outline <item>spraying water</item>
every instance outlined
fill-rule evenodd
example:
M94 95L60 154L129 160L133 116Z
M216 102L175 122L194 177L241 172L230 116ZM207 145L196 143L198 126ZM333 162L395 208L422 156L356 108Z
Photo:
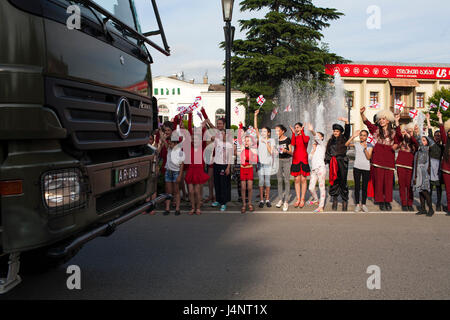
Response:
M323 132L327 139L330 137L333 123L339 123L338 118L347 116L347 111L344 98L345 94L344 85L340 76L337 72L332 83L327 83L319 82L317 78L310 75L303 77L299 76L292 79L287 79L282 82L275 100L278 106L278 114L273 121L266 119L265 126L273 127L277 124L282 124L288 128L298 122L304 123L312 123L316 132ZM291 112L284 111L289 104L292 108Z

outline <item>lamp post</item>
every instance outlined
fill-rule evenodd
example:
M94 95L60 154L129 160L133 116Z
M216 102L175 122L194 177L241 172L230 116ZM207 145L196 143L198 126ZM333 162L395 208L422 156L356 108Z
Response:
M225 70L226 68L225 85L226 89L225 96L225 108L226 128L230 129L231 123L231 51L234 35L235 28L231 25L232 15L234 0L222 0L223 17L225 24L224 30L225 34L225 46L226 50L225 59Z
M350 123L351 120L351 110L353 106L353 101L352 97L350 93L347 93L346 102L348 110L348 121L350 125L351 121Z

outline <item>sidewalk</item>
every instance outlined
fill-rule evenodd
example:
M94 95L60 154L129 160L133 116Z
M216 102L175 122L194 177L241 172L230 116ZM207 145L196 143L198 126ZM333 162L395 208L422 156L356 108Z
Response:
M254 188L253 193L253 205L255 209L255 212L265 212L269 213L274 212L284 213L281 208L276 208L275 206L278 193L276 186L275 188L271 188L270 199L272 205L271 209L266 207L262 208L258 207L260 199L259 194L259 189ZM419 204L419 199L418 194L415 194L414 208L414 212L403 212L401 209L401 204L398 190L394 190L392 206L392 211L387 213L396 213L415 214L417 211L417 207ZM317 206L310 206L306 204L303 209L297 208L293 206L296 201L295 192L292 187L288 213L294 213L298 212L305 213L313 213ZM237 201L238 197L237 188L233 187L231 196L232 200L227 205L227 212L240 212L243 203ZM327 190L327 196L324 213L331 213L342 212L342 203L339 199L338 211L331 211L331 205L330 198L328 195L328 187ZM381 212L376 204L375 206L372 198L369 198L366 204L370 213L377 213ZM348 213L354 213L354 198L353 196L354 190L349 190L349 196ZM205 212L220 212L218 208L211 207L211 202L203 204L202 211ZM181 212L190 210L190 202L181 201ZM444 189L442 197L442 204L447 205L445 190ZM203 195L205 199L208 197L208 188L205 187ZM433 196L433 209L435 209L436 199L436 194L434 191ZM305 199L307 204L310 198L310 194L308 190ZM446 212L440 212L444 214Z

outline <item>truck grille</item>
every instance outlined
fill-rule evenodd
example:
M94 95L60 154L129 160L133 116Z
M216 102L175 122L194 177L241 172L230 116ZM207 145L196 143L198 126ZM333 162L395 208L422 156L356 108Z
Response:
M151 99L140 95L71 81L52 78L46 78L46 104L56 111L74 146L80 150L107 149L143 145L147 143L152 127L153 114L151 110L140 109L141 102L152 106ZM116 118L117 104L121 97L126 97L130 105L131 120L132 124L130 134L123 140L118 131Z
M146 191L147 184L146 180L144 180L129 186L116 190L108 192L102 195L96 199L96 211L98 215L103 214L120 206L128 203L144 195Z

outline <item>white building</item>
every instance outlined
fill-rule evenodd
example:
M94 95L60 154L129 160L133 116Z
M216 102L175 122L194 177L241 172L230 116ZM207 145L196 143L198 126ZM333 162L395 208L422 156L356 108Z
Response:
M158 102L159 115L160 121L171 120L179 113L177 109L181 106L188 106L194 103L196 97L201 96L201 101L200 106L204 107L210 120L214 123L216 119L225 117L225 87L222 85L215 85L209 84L207 76L205 76L202 83L196 83L192 80L188 81L178 79L177 76L165 77L167 76L158 76L153 79L153 94L156 98ZM238 104L237 99L246 98L245 94L239 91L232 90L231 95L231 125L238 125L240 121L245 124L245 107ZM197 127L201 121L199 117L194 114L194 123Z

